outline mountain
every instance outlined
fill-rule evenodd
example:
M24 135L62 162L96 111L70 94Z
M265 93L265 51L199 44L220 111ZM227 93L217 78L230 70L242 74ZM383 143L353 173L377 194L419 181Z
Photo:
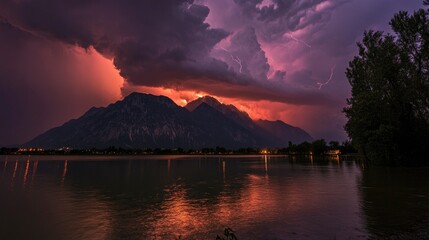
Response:
M94 147L119 146L128 148L141 146L152 147L169 147L173 145L188 146L196 140L195 137L201 134L197 129L193 129L192 121L187 110L179 107L169 98L162 96L156 96L145 94L132 93L123 100L110 105L105 108L92 108L78 119L69 121L62 126L50 130L26 144L31 146L52 147L70 146L75 148Z
M25 146L49 148L56 148L66 146L76 148L89 148L93 147L102 148L112 146L128 148L197 148L223 146L229 148L252 147L282 147L287 145L288 141L297 142L313 140L305 131L286 124L280 121L273 122L269 121L253 121L247 113L238 110L235 106L223 104L211 97L204 97L191 102L185 107L178 106L170 99L164 96L157 96L139 93L132 93L121 101L99 108L92 108L79 118L71 120L60 126L47 131L25 144Z
M252 128L254 124L253 121L247 113L239 110L233 105L226 105L221 103L216 99L210 96L205 96L188 103L185 107L187 109L191 112L195 110L200 104L204 103L220 112L227 117L240 125Z
M223 146L236 148L240 147L251 146L258 146L261 142L257 135L243 127L227 117L222 113L216 109L205 103L203 103L198 106L191 113L196 123L200 128L205 130L204 138L202 140L201 144L204 146ZM216 145L211 144L209 143L215 139L217 143Z
M206 97L199 98L189 103L185 106L189 111L193 111L195 108L204 103L219 111L226 117L252 132L262 141L259 146L277 147L286 146L289 142L296 143L300 143L306 141L312 141L313 139L308 133L301 129L285 123L279 120L275 121L263 120L252 120L247 113L239 110L233 105L226 105L221 103L216 99L210 96L204 96Z
M264 130L269 133L270 136L278 141L297 143L300 143L306 141L312 141L313 139L308 133L298 127L294 127L279 120L275 121L262 120L258 120L254 122Z

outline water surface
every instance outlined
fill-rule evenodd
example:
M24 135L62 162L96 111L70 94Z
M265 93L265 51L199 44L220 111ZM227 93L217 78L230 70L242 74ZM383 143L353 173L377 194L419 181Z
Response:
M178 239L213 239L228 226L235 230L239 239L309 239L426 238L429 231L429 169L405 169L369 168L352 161L340 161L336 159L322 159L263 156L207 157L149 156L132 157L65 156L0 156L0 239Z

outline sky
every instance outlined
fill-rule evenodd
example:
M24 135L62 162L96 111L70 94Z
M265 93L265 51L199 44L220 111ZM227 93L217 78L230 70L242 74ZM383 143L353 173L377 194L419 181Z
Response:
M370 29L389 32L389 22L395 13L402 10L411 12L423 7L421 0L208 0L72 0L2 0L0 4L0 132L0 146L21 144L50 129L80 116L93 106L105 106L121 99L134 91L168 96L181 106L201 96L210 95L227 104L233 104L255 119L281 120L304 129L317 139L343 141L348 138L343 128L347 120L342 112L351 89L345 75L348 64L357 53L356 43L362 39L364 31Z

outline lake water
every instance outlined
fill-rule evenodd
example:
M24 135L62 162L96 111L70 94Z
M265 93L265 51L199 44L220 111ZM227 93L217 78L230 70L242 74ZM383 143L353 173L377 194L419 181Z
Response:
M399 169L366 167L354 161L340 161L336 159L300 159L284 156L187 157L169 156L114 157L87 156L83 157L69 156L0 156L0 239L205 239L213 239L222 234L225 227L233 228L240 239L429 239L429 169Z

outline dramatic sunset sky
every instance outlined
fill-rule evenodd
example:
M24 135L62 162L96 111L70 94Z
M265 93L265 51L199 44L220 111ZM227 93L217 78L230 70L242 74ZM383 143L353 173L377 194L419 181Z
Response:
M256 119L279 119L306 130L315 138L344 141L347 137L343 129L346 120L341 111L350 95L350 88L344 73L349 61L357 54L356 42L361 40L364 30L371 29L389 31L388 21L399 10L413 11L423 6L421 0L182 0L2 0L0 6L0 146L22 143L51 128L62 124L69 119L78 117L93 106L103 106L121 99L131 92L136 91L168 96L181 106L199 96L208 95L215 96L224 103L233 104Z

